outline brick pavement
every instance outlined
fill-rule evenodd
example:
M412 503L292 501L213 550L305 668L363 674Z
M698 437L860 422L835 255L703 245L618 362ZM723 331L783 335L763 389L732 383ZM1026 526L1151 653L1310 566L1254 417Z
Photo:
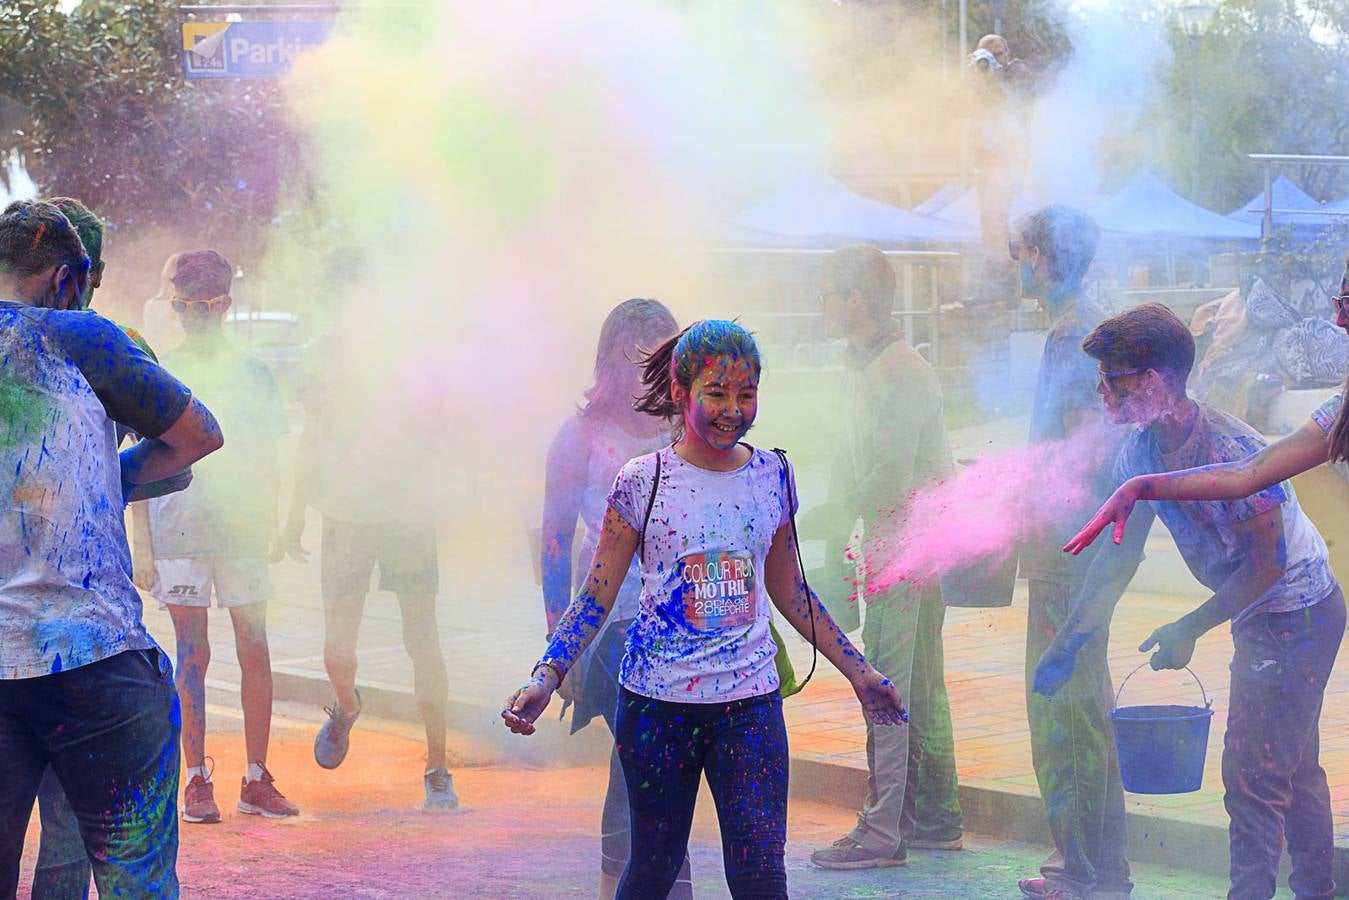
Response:
M456 702L483 710L483 723L530 666L542 647L543 620L523 525L517 536L493 545L481 538L458 537L442 546L443 591L439 605L441 638ZM1036 796L1025 721L1024 672L1025 584L1019 581L1014 606L997 610L949 610L945 634L947 684L952 701L961 783L1028 799ZM1161 527L1149 543L1149 558L1134 587L1119 605L1109 653L1116 684L1144 658L1135 648L1154 626L1173 620L1206 596L1183 570ZM846 681L823 661L808 691L785 704L793 757L853 770L865 770L864 727ZM1170 797L1125 796L1130 813L1226 829L1219 764L1227 698L1227 666L1232 646L1224 628L1202 639L1192 667L1203 681L1215 708L1203 791ZM321 610L318 598L318 554L306 564L286 562L272 568L278 591L269 616L273 664L278 672L322 681ZM411 667L402 649L397 604L391 594L371 593L360 643L362 684L406 692L411 686ZM1349 665L1342 660L1330 682L1322 725L1322 762L1330 777L1338 844L1349 848L1349 681ZM1349 548L1331 523L1349 499L1349 488L1319 472L1299 492L1338 555ZM1199 703L1198 690L1186 674L1143 671L1129 685L1123 703ZM238 683L228 616L213 613L211 685L228 690ZM1022 432L1019 424L1006 422L956 435L957 455L972 455ZM145 619L167 648L173 645L168 615L147 600ZM789 648L801 672L809 663L809 646L796 639ZM804 505L815 499L804 485L821 474L802 469ZM483 558L496 560L489 579L481 574ZM308 532L314 546L319 532L316 519Z

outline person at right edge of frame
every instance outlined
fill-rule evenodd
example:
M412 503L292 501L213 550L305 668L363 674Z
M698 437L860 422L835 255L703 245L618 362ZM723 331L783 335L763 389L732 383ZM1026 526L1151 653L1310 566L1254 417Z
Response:
M812 511L813 530L830 536L830 559L840 564L844 555L840 546L860 517L863 522L862 562L878 553L900 525L895 516L909 492L950 475L954 468L943 417L941 387L933 368L901 336L893 320L897 280L890 262L878 247L860 244L842 247L825 258L819 300L826 333L848 341L844 390L848 424L835 454L828 503ZM939 588L917 589L902 585L867 600L863 642L867 656L909 702L909 729L877 727L867 722L868 791L855 827L831 845L812 852L812 863L827 869L862 869L904 865L908 849L959 851L963 846L963 822L959 801L951 716L944 678L942 636L945 608ZM827 580L837 587L842 576L834 571Z
M1019 880L1020 892L1032 898L1127 898L1133 889L1126 854L1127 837L1122 783L1108 713L1113 703L1105 633L1098 634L1080 649L1074 676L1054 700L1032 692L1033 670L1085 589L1101 592L1111 607L1123 594L1143 555L1138 551L1131 559L1121 555L1107 582L1088 584L1091 556L1071 557L1060 551L1074 526L1067 515L1043 539L1020 547L1020 574L1029 584L1026 660L1026 694L1033 764L1055 850L1041 866L1040 876ZM1065 440L1102 441L1109 446L1094 449L1101 465L1089 474L1088 496L1098 502L1111 492L1113 450L1123 435L1107 427L1096 393L1097 369L1082 348L1082 340L1106 315L1085 296L1083 284L1099 242L1100 229L1090 215L1071 207L1051 204L1019 219L1008 252L1021 266L1022 294L1039 299L1050 321L1034 394L1029 438L1031 445Z

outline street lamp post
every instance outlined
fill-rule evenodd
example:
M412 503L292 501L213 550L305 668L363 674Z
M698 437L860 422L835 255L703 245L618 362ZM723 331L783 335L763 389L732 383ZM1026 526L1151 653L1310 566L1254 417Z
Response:
M1200 43L1209 26L1216 11L1215 5L1201 3L1182 4L1177 10L1182 30L1189 42L1191 61L1190 69L1191 79L1189 102L1190 110L1190 133L1191 191L1192 197L1197 194L1200 168L1198 138L1198 80Z

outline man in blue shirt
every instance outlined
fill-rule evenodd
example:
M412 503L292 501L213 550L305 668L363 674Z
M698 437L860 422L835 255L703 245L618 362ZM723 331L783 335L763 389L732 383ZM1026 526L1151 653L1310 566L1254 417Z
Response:
M1047 498L1062 505L1064 516L1044 539L1020 549L1020 575L1030 583L1026 657L1027 702L1034 767L1056 851L1041 867L1041 877L1021 880L1021 892L1032 897L1127 896L1132 889L1127 861L1123 790L1107 715L1112 696L1105 641L1093 641L1081 649L1080 662L1064 695L1053 701L1030 690L1033 667L1061 627L1079 595L1089 586L1088 569L1092 559L1066 556L1060 549L1075 530L1074 498ZM1093 260L1100 230L1088 215L1070 207L1056 205L1039 209L1021 220L1009 249L1022 268L1023 293L1038 298L1050 317L1050 325L1039 369L1030 429L1031 444L1064 441L1111 444L1116 436L1103 432L1102 414L1095 395L1096 366L1082 350L1081 340L1106 315L1084 295L1083 281ZM1104 454L1087 492L1088 500L1103 501L1111 492L1109 456ZM1091 585L1119 599L1134 571L1128 570L1108 584Z
M123 503L144 485L173 476L222 445L223 439L209 411L111 322L81 310L90 261L70 221L50 203L16 202L0 213L0 469L7 481L0 500L0 755L6 770L0 785L0 897L15 894L25 831L43 770L50 763L76 814L101 896L176 897L178 704L169 661L144 628L124 528ZM118 455L116 424L129 427L145 439Z

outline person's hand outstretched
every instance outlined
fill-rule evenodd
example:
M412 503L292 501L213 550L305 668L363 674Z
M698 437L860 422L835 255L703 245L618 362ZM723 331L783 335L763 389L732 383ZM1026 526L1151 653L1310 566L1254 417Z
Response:
M541 666L530 681L506 699L501 715L507 727L517 734L529 735L535 732L534 722L543 714L558 686L557 673L550 666Z
M900 695L890 680L873 667L868 666L866 670L852 682L853 687L867 719L876 725L899 725L908 721L908 714L904 706Z
M1113 524L1113 541L1117 546L1122 542L1126 523L1141 495L1141 483L1135 478L1126 482L1112 494L1088 523L1063 547L1063 551L1077 555L1090 546L1106 527Z

